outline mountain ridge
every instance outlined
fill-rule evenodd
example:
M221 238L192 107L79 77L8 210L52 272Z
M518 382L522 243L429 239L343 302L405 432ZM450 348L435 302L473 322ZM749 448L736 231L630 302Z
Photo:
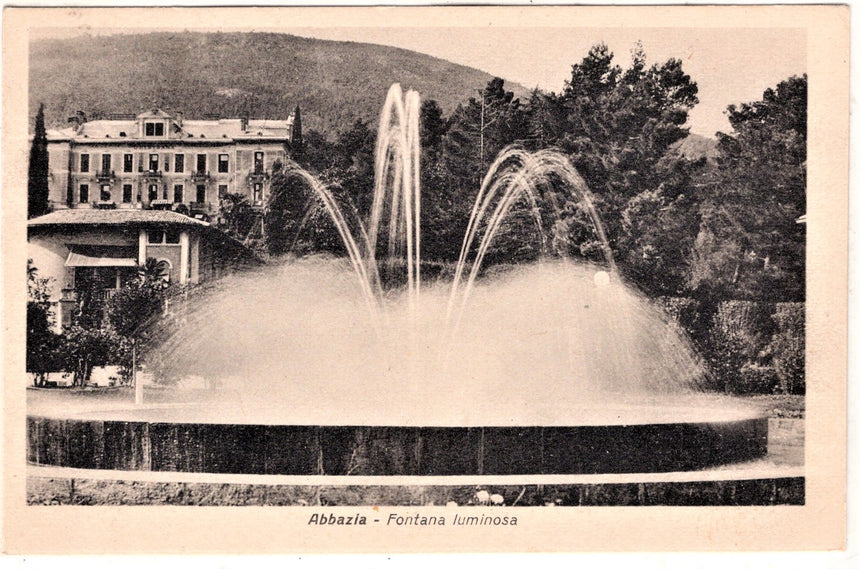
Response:
M376 44L307 38L286 34L247 32L190 32L185 31L33 40L30 46L30 113L44 102L47 126L55 128L65 125L66 119L80 109L90 116L137 113L153 107L182 111L185 118L201 118L208 114L262 118L285 118L300 104L304 128L332 134L347 128L357 119L375 124L389 86L396 81L405 89L417 89L424 99L435 99L448 116L494 77L489 73L418 52ZM528 93L526 87L506 81L506 88L524 100Z

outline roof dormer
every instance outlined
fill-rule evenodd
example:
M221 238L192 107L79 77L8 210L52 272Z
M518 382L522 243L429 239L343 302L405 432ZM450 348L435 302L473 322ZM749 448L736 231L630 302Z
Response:
M161 139L168 138L173 133L181 131L181 122L171 115L160 109L154 109L137 115L137 119L140 138L149 139Z

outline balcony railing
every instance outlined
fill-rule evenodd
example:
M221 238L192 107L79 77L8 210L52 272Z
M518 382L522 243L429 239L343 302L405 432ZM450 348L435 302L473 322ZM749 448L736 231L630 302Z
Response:
M120 289L112 288L114 289L102 289L94 291L92 296L94 300L108 300L114 297ZM66 288L61 290L61 301L77 301L79 297L79 291L71 288Z
M193 212L204 212L208 213L209 212L214 211L214 207L208 202L191 202L189 205L189 209Z
M270 175L271 174L267 171L261 169L257 170L255 169L248 174L247 178L251 181L261 181L269 179Z
M116 179L116 175L114 170L99 170L96 175L97 179L100 181L111 181Z
M95 292L94 297L99 300L109 300L117 293L119 289L103 289Z
M202 181L208 181L211 177L209 171L196 171L191 174L192 180L197 182Z
M161 178L164 176L163 175L162 171L158 170L147 170L143 172L143 176L149 178Z

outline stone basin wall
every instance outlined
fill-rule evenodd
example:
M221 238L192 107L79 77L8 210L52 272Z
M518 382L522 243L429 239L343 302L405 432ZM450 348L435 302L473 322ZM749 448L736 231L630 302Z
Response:
M93 469L296 475L490 475L513 474L584 474L687 471L760 458L767 454L768 422L764 417L720 423L681 423L634 425L551 427L395 427L208 424L68 419L33 416L27 417L28 461L33 464Z

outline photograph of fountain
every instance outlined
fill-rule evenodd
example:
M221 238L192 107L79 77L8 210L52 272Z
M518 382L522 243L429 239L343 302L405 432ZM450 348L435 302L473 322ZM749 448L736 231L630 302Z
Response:
M472 506L804 505L804 314L806 77L802 49L787 54L760 101L729 99L729 121L714 139L689 133L688 112L710 93L685 73L678 58L652 63L637 39L627 65L599 42L571 70L560 93L523 89L464 66L451 90L470 85L455 106L431 80L391 81L378 93L358 93L329 104L297 83L277 93L240 69L264 48L268 67L293 82L284 53L300 68L309 41L335 66L372 54L388 67L414 54L413 68L431 75L439 61L399 49L269 33L136 34L137 48L193 52L226 71L196 96L166 84L182 65L178 55L153 76L160 87L131 95L117 87L106 100L85 88L68 104L43 85L59 81L58 56L70 57L67 68L85 74L78 61L99 56L122 76L111 54L128 35L50 36L32 42L31 114L35 117L30 176L28 347L27 486L28 504L363 505ZM362 105L336 136L333 105ZM90 108L57 126L70 103ZM379 70L366 84L378 85L391 74ZM750 134L756 120L780 119ZM366 109L383 94L381 110ZM296 106L284 119L283 102Z

